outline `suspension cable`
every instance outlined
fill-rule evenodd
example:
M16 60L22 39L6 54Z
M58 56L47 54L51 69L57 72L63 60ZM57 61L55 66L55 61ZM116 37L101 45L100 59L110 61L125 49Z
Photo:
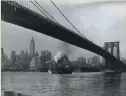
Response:
M52 0L50 0L51 2L55 7L62 15L70 24L74 27L76 31L80 33L82 37L84 37L86 40L86 37L74 26L69 20L61 11Z
M29 1L38 9L39 9L40 12L46 16L46 19L47 17L50 21L50 19L38 6L36 6L36 3L35 5L31 0Z
M38 2L34 0L35 3L40 7L41 7L42 10L47 14L56 22L59 24L59 22L50 14L41 6Z

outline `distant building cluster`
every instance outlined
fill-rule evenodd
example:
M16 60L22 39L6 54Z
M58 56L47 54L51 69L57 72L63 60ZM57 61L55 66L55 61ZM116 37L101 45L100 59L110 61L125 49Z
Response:
M35 49L35 43L33 37L32 38L30 42L30 51L28 54L27 50L20 50L22 51L18 54L13 50L12 50L10 58L8 58L8 56L4 53L4 49L2 47L1 50L1 56L2 70L11 70L20 71L18 70L24 71L41 70L47 70L49 66L47 63L47 62L52 60L52 53L47 50L45 50L41 51L40 56L39 54ZM76 61L71 61L71 65L73 69L78 69L84 67L84 68L97 67L101 67L105 66L101 64L104 64L104 58L101 63L100 60L100 56L96 55L97 56L94 56L90 58L86 59L84 56L78 57ZM123 58L122 60L126 65L126 59Z
M99 66L100 62L100 57L98 56L94 56L89 59L90 61L90 63L88 63L96 66Z
M52 57L51 52L47 51L49 50L43 50L45 51L41 51L41 55L39 57L39 55L32 58L31 62L30 63L30 70L38 70L47 69L48 67L46 64L46 62L51 60L51 55Z
M21 50L20 54L18 54L13 50L11 53L11 55L9 59L8 60L8 56L4 53L4 49L2 47L1 50L1 58L2 66L2 70L21 70L26 71L31 70L35 70L39 68L45 68L47 67L45 63L48 61L50 61L52 56L51 52L50 52L47 50L41 51L41 53L40 57L37 51L35 51L35 43L33 37L32 38L30 44L30 52L28 53L26 49L26 51L22 50Z
M85 57L81 56L82 57L78 57L76 61L72 61L72 66L75 68L79 68L83 67L87 68L94 67L100 67L100 57L98 56L94 56L90 58L86 59Z

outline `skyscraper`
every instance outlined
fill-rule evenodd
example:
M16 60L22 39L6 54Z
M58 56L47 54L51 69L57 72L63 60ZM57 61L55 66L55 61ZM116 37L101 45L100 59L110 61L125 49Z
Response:
M33 57L34 57L35 53L35 43L33 37L32 38L30 44L30 56Z
M45 55L46 61L50 61L51 59L51 52L50 52L47 50L45 50Z
M43 67L47 66L45 64L46 62L51 60L51 54L52 56L51 52L47 51L49 50L43 50L45 51L41 51L40 62L41 60L42 67Z
M27 50L26 51L24 57L24 69L28 70L29 69L30 59L28 55Z
M1 49L1 60L3 63L4 59L4 51L2 47Z
M16 53L17 52L13 51L11 53L11 58L12 64L15 64L16 60Z
M36 50L35 55L35 57L40 55L38 53Z
M86 63L86 58L82 56L80 57L78 57L77 62L78 60L79 67L83 67Z
M91 64L91 61L89 57L87 63L87 64Z
M25 51L21 50L20 55L21 58L24 58L25 53L23 52Z
M82 56L83 57L78 57L78 61L81 63L86 64L86 58Z
M45 55L45 51L41 51L40 61L42 65L42 67L45 67L46 59Z
M95 66L99 66L100 60L99 56L93 56L91 59L91 64L95 64Z
M8 61L8 57L6 53L4 56L5 63L6 62Z

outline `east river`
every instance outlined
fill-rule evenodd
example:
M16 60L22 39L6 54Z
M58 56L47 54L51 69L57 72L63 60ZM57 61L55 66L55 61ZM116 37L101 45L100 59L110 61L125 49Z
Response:
M45 73L39 72L2 72L1 75L1 86L2 94L3 96L3 91L9 90L7 91L13 91L17 92L22 93L33 96L126 96L126 73L117 74L111 75L107 75L99 72L93 73L82 73L64 74L62 75Z

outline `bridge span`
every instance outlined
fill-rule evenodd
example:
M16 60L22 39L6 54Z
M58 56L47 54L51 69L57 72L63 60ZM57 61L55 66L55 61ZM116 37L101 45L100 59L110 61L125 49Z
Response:
M114 68L123 69L124 64L118 59L114 56L105 50L101 47L88 40L87 39L82 37L71 30L66 28L63 26L58 24L53 21L52 21L29 9L20 5L17 3L13 1L1 1L1 14L2 12L1 18L3 21L11 23L25 28L30 29L43 34L50 36L55 38L66 42L74 45L79 47L90 51L100 55L104 57L104 58L108 60L112 63Z

